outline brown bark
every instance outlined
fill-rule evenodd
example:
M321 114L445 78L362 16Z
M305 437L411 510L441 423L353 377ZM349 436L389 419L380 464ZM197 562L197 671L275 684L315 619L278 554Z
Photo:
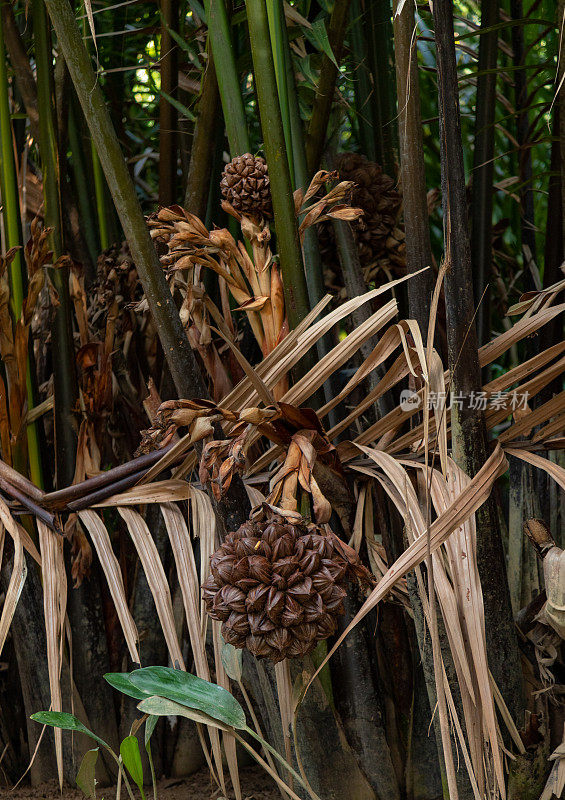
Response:
M482 411L470 407L469 399L473 391L480 391L482 382L477 349L477 336L473 317L474 307L470 249L468 235L465 188L453 22L453 0L435 0L434 15L438 79L445 255L448 267L444 283L446 304L449 366L451 375L451 393L464 399L460 407L455 402L451 413L453 455L460 467L472 478L488 458L487 434ZM514 718L518 719L522 705L521 668L511 608L504 554L495 501L491 498L477 513L477 558L483 592L488 656L492 673Z

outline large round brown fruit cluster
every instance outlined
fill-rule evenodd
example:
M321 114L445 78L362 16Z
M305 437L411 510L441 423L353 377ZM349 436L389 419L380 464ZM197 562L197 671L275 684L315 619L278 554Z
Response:
M263 522L248 521L235 532L229 534L210 560L211 573L202 590L208 612L212 618L222 622L222 634L225 640L237 648L247 648L256 656L277 662L289 657L303 656L312 650L317 642L335 634L338 616L344 613L343 601L346 595L346 584L357 575L366 579L368 574L352 549L348 559L340 550L344 546L321 528L304 522L291 522L271 510Z
M356 184L352 192L351 204L364 210L359 224L352 225L361 265L364 269L367 282L374 280L380 267L399 274L405 273L405 252L404 233L398 222L402 203L402 197L397 187L395 179L385 174L379 164L370 161L363 155L356 153L344 153L337 157L335 165L341 181L352 181ZM338 261L334 230L331 223L325 222L319 226L320 249L323 261L330 273L326 276L330 287L338 288L342 280L335 271Z
M247 153L236 157L224 168L220 185L223 198L242 214L250 216L271 216L272 210L270 184L266 163L263 158Z

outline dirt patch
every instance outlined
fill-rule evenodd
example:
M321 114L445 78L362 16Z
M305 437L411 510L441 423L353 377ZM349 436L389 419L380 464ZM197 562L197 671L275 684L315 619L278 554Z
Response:
M169 779L160 781L158 787L158 800L218 800L222 795L210 778L208 770L202 770L186 779ZM259 767L248 767L240 769L240 779L243 798L247 800L274 800L281 797L274 781ZM14 791L0 787L0 799L5 800L84 800L84 795L77 789L64 787L62 796L56 783L52 783L36 787L20 787ZM97 795L98 800L113 800L115 796L115 787L99 788ZM122 789L122 800L127 800L127 792ZM228 794L230 800L235 796L228 783L230 790ZM150 788L146 793L147 799L152 798L152 792ZM135 789L135 796L139 799L139 793Z

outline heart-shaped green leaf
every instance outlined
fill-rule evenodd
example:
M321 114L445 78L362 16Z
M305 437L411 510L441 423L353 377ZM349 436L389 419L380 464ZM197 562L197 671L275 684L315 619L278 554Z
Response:
M137 688L147 694L156 695L163 697L193 709L199 710L210 717L232 727L240 729L246 727L246 717L243 709L237 700L225 689L202 679L185 671L177 670L167 667L156 666L138 669L130 673L130 680Z

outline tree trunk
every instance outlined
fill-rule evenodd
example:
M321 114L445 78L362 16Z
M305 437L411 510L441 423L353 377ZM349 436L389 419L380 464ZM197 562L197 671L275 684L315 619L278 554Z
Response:
M435 0L434 13L439 100L443 219L447 271L444 283L446 304L449 366L451 375L451 394L462 399L462 404L452 403L451 418L453 455L460 467L472 478L487 460L488 452L487 436L483 413L470 405L471 392L480 391L482 383L477 348L477 336L473 318L474 310L471 261L468 232L456 62L454 40L452 0ZM514 719L518 720L522 706L521 668L512 615L504 554L495 501L492 497L477 511L477 559L483 592L488 656L490 668Z

